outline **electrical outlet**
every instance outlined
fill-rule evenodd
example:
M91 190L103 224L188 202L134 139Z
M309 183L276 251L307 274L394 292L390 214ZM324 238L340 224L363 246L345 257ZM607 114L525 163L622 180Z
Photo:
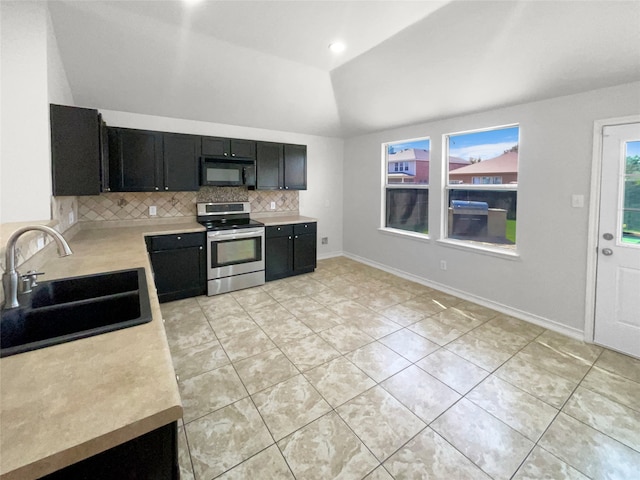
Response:
M37 239L36 244L37 242L37 250L42 250L40 249L44 248L45 243L45 239L43 236L39 236Z
M156 206L149 206L149 216L156 216L157 214L157 210Z
M447 270L447 262L445 260L441 260L440 263L440 269L443 270Z
M321 244L325 245L328 244L328 237L322 237L321 240Z
M276 208L276 203L275 201L271 201L270 204L270 208L271 210L275 210Z

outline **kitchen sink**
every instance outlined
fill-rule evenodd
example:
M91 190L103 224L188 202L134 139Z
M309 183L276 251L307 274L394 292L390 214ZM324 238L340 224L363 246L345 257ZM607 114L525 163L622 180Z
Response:
M19 308L3 310L0 322L0 357L16 354L88 337L145 323L151 321L151 312L144 268L126 270L41 282Z
M78 277L74 277L40 283L31 295L31 307L35 308L72 302L136 291L139 290L139 270L144 274L144 268L136 270L128 270Z

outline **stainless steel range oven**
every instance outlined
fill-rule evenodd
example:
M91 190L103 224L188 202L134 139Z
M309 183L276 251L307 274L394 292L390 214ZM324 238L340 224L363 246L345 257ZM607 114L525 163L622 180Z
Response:
M246 202L234 202L230 203L197 203L197 220L207 228L207 295L214 295L251 287L265 284L265 262L264 258L265 246L265 230L263 224L249 218L250 204Z

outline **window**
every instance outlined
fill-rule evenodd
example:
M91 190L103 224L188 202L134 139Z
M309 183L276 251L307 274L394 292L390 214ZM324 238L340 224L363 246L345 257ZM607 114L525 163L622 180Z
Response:
M623 207L622 205L623 223L622 242L636 245L640 245L640 141L633 141L631 142L626 142L625 169L624 180Z
M478 131L445 135L444 144L448 153L448 165L447 182L445 186L446 226L445 234L447 238L475 242L508 248L515 248L516 240L519 134L519 126L509 126Z
M402 230L428 235L429 154L431 141L427 138L385 144L383 161L386 174L384 202L384 227Z

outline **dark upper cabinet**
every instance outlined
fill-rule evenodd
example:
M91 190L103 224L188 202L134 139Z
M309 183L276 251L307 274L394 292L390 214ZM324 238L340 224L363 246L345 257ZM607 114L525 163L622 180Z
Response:
M200 137L191 135L163 133L163 157L164 179L164 190L175 191L195 191L199 189L198 165L200 153Z
M283 184L283 145L278 143L264 142L257 142L257 148L256 171L256 188L264 190L281 189Z
M152 191L163 190L162 153L163 144L162 139L162 134L158 132L118 128L108 128L110 164L109 172L111 191Z
M255 160L256 156L256 142L250 140L232 139L217 137L202 137L202 143L201 147L203 156L218 157L227 157L234 158L251 159Z
M307 188L306 183L306 166L307 162L306 155L306 146L274 143L270 142L257 142L257 153L256 157L257 177L256 188L264 190L277 190L281 189L294 190L304 190Z
M306 151L307 149L305 145L294 145L284 144L284 185L286 189L302 190L306 190L307 186L307 164Z
M110 191L109 174L109 154L108 129L107 125L103 120L101 114L98 114L100 127L99 134L101 155L100 156L100 163L101 167L100 172L100 177L101 191L106 192Z
M111 190L116 191L194 191L198 189L198 162L200 151L200 137L198 136L119 128L108 128L110 164L109 175Z
M50 109L52 167L52 191L54 196L99 195L101 188L101 159L100 126L98 110L51 104Z

